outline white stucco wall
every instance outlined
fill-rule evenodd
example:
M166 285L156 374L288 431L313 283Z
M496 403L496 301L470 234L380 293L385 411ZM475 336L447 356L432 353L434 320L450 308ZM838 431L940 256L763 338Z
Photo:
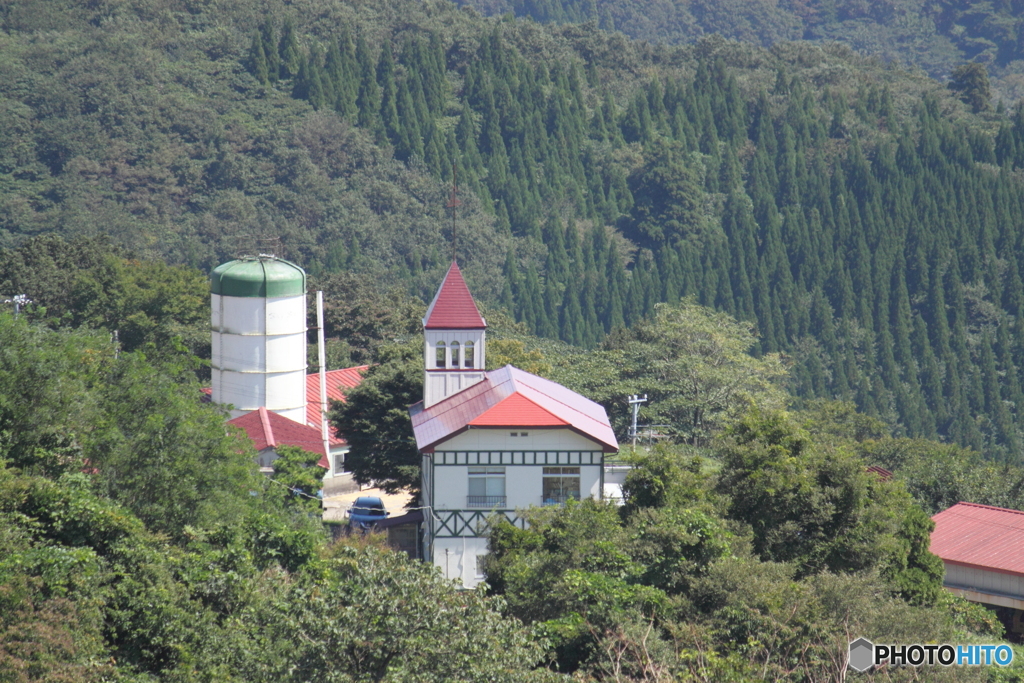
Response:
M592 440L568 429L540 429L482 428L468 430L438 445L433 460L433 506L440 510L468 509L468 483L469 469L472 459L464 455L458 459L462 464L441 464L446 458L437 456L440 451L462 453L476 452L503 453L502 464L494 463L505 470L505 509L543 505L543 467L548 466L571 466L580 468L580 494L584 497L601 498L601 479L602 467L593 454L600 452L602 446ZM538 451L552 453L548 465L516 464L529 461L522 453ZM518 436L525 431L528 436Z
M504 465L506 505L504 509L511 509L542 505L543 477L543 466L523 465ZM469 466L454 465L434 466L434 507L439 510L472 509L481 508L467 508ZM602 467L598 465L580 465L580 496L599 498L601 494L600 480Z
M504 470L505 493L505 510L543 505L544 467L579 467L581 497L602 498L603 455L601 444L566 428L545 429L504 427L500 429L488 428L470 429L438 445L434 453L424 457L423 483L425 499L432 502L435 518L429 523L428 540L433 549L429 556L445 575L460 581L466 588L473 588L483 579L477 575L477 556L487 553L486 539L469 535L450 538L455 534L473 534L475 528L488 513L488 509L469 505L469 471L471 467L499 468ZM463 525L452 523L452 519L463 519ZM441 526L440 517L447 521Z
M433 557L434 564L439 568L444 577L454 580L460 580L465 588L473 589L484 579L477 572L477 557L487 554L487 539L483 538L465 537L467 538L445 538L437 539L434 544Z

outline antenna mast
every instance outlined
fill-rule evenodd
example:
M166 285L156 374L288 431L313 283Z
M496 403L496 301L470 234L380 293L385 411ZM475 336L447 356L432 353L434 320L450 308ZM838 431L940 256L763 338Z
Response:
M453 163L452 172L453 170L453 184L449 200L446 206L452 210L452 256L453 263L456 259L457 247L456 217L457 209L461 204L457 194L458 190L457 181L457 166Z

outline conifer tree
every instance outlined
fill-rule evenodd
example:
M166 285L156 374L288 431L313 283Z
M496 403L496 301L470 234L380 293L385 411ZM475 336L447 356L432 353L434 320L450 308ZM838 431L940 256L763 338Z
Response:
M302 53L299 46L294 23L289 17L283 24L281 37L278 47L278 54L280 58L279 69L280 77L287 79L297 76L302 63Z
M248 55L248 67L251 74L262 84L266 84L270 82L267 63L264 48L262 34L258 31L254 33Z

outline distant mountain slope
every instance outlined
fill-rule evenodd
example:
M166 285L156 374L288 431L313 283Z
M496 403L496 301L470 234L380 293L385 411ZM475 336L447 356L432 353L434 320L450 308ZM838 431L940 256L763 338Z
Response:
M784 351L792 361L792 387L801 397L843 396L913 435L937 436L984 449L993 457L1021 459L1024 421L1024 184L1024 111L972 113L944 84L857 55L839 44L779 43L769 49L709 36L687 46L650 45L581 24L555 25L484 17L446 2L305 0L252 6L233 1L140 0L84 6L29 1L6 5L0 47L0 123L6 143L0 151L0 244L12 245L38 233L108 234L137 253L205 267L243 252L272 251L296 259L315 273L350 272L370 282L397 283L421 297L432 292L455 251L477 296L508 309L533 332L587 347L653 313L656 303L689 297L758 324L762 351ZM462 191L455 231L446 204L455 170ZM974 100L984 83L964 79L964 100Z
M632 38L671 44L691 43L714 32L727 38L767 46L787 40L839 41L865 54L920 67L937 79L946 79L957 64L970 61L987 64L996 83L997 94L1010 103L1024 96L1024 2L1017 0L966 3L947 0L897 0L889 2L865 2L861 0L697 0L659 0L651 2L632 0L457 0L490 15L509 13L543 22L566 23L594 22L603 29L621 31Z

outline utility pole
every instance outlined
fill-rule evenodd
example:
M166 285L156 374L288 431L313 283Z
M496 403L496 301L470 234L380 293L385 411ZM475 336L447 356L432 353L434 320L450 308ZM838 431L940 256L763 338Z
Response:
M632 443L632 449L635 454L635 449L637 437L637 422L640 405L648 400L646 393L641 399L638 395L630 395L628 398L628 402L632 410L632 418L630 432L630 436Z
M14 317L17 318L20 312L20 307L34 302L24 294L19 294L10 299L4 300L5 304L14 304Z

